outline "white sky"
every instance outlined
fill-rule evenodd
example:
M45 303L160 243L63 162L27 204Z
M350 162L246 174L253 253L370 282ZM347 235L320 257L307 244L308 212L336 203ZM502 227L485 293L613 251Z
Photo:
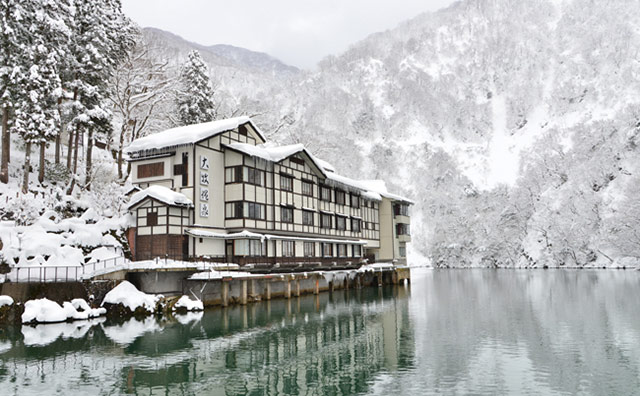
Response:
M268 53L286 63L302 68L312 69L320 59L327 55L340 53L357 41L373 33L393 28L399 23L423 12L436 10L451 4L454 0L243 0L122 0L125 13L142 27L154 27L169 31L189 40L203 45L228 44Z

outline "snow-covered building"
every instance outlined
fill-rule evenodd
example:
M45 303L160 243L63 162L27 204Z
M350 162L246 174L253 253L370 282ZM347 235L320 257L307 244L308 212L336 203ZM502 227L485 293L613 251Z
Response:
M258 265L317 264L340 266L360 265L366 257L370 261L394 261L406 264L406 244L410 241L408 208L413 203L408 199L389 193L382 181L358 181L337 174L331 165L317 158L302 145L274 146L267 144L264 134L247 116L175 128L136 140L125 150L132 167L132 182L141 190L132 195L129 208L135 219L135 228L129 231L130 244L134 258L140 260L164 257L179 259L200 259Z

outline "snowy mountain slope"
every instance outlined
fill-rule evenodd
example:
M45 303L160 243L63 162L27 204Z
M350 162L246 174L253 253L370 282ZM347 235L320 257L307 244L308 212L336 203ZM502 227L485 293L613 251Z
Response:
M205 47L208 50L226 59L234 61L235 63L243 65L249 68L264 71L272 70L273 74L295 74L300 72L299 68L285 64L277 59L265 53L253 51L230 45L218 44Z
M640 17L635 0L596 2L588 0L527 1L523 0L464 0L436 13L423 14L391 30L368 37L342 54L323 59L317 72L303 72L286 76L249 73L237 66L209 63L220 84L220 97L248 113L258 114L257 120L273 139L282 143L300 142L353 177L385 179L390 188L412 197L417 203L413 210L414 247L440 265L539 265L543 262L613 265L626 257L640 257L640 240L637 248L618 220L620 206L636 215L628 194L635 181L638 150L635 146L640 102ZM574 232L577 228L589 230L586 234Z

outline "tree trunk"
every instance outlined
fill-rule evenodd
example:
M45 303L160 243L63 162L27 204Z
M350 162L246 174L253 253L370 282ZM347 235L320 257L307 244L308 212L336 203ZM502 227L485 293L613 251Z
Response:
M88 138L86 156L86 162L85 167L86 165L85 176L85 189L90 190L91 177L92 165L92 152L94 144L94 133L93 128L89 128L88 133Z
M119 180L122 180L123 176L122 170L123 154L123 149L124 141L126 130L125 123L122 124L120 135L118 153L117 157L118 177Z
M7 106L3 106L2 123L2 152L1 156L0 177L0 182L7 184L9 179L8 174L8 166L10 159L10 134L8 126L9 114L9 110Z
M69 136L68 144L67 163L67 169L71 169L72 153L73 137L74 133L70 131ZM78 88L74 88L74 93L73 98L74 104L77 100L78 96ZM75 128L75 130L77 134L78 127L76 124L74 130ZM76 153L77 155L77 150Z
M64 127L62 115L62 97L59 97L57 105L57 109L59 117L59 129L55 139L55 164L59 164L61 155L61 137L64 131Z
M70 131L72 132L69 132L68 146L67 159L67 169L71 169L72 163L72 152L74 131ZM77 130L77 125L75 129Z
M22 193L25 194L28 192L29 181L30 167L31 144L31 142L27 142L26 144L25 151L25 157L22 188Z
M67 191L67 195L71 195L75 186L77 174L78 153L78 149L80 136L80 128L76 125L75 129L75 133L70 133L70 142L71 140L71 136L75 135L75 142L73 142L73 162L72 179L69 187ZM69 159L72 152L70 144L69 149Z
M40 143L39 169L38 178L39 183L44 183L45 167L46 163L45 158L46 142L44 141Z

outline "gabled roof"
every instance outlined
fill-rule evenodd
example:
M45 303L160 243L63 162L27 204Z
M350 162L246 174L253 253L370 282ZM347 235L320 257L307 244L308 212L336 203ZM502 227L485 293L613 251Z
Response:
M236 129L241 125L249 123L263 141L266 141L265 136L249 117L243 116L238 117L178 127L170 129L135 140L125 149L125 153L129 154L149 150L156 150L194 144L230 130Z
M262 145L258 146L242 143L231 143L233 144L223 145L223 146L250 156L261 158L273 162L277 163L298 153L304 153L308 158L321 176L326 177L325 169L317 159L301 144L296 144L284 146L270 146Z
M174 191L166 187L158 185L153 185L136 193L132 196L128 205L128 209L130 209L148 198L154 199L171 206L193 207L192 201L182 194Z

